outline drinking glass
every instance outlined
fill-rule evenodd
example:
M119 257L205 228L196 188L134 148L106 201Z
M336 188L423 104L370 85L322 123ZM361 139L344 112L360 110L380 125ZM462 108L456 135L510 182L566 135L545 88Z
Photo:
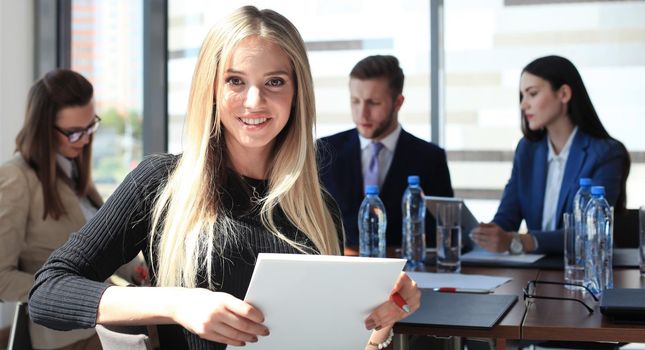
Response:
M436 258L437 268L437 272L449 272L456 273L460 272L461 264L460 260L461 252L461 203L437 203L436 219L437 225L436 235L437 249Z
M582 285L584 282L584 261L581 257L584 250L584 242L581 241L576 233L576 228L574 215L569 213L563 213L564 235L564 278L565 282L570 284L564 285L568 289L579 289L581 288L574 285Z

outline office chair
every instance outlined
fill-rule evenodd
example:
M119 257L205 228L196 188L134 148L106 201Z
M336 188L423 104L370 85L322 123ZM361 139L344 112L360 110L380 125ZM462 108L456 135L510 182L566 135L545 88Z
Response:
M99 337L102 346L104 350L152 350L153 348L146 326L116 326L96 325L95 329Z
M614 217L614 246L617 248L639 248L639 209L627 209L622 213Z
M10 332L8 350L32 350L32 347L29 329L29 320L27 303L18 302L20 303L16 303L16 308Z

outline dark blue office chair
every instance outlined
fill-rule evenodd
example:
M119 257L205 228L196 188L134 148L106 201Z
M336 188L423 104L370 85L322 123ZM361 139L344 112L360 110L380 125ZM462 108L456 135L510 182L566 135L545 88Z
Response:
M614 216L614 246L618 248L639 248L639 209L626 209L623 213Z

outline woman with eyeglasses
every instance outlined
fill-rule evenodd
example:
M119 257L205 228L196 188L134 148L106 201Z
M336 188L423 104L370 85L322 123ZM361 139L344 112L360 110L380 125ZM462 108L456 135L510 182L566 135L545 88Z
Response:
M58 69L48 73L34 84L29 91L26 116L23 126L16 139L17 156L0 166L0 260L0 300L26 302L36 273L54 250L66 242L71 233L79 230L97 211L103 203L91 180L91 159L92 139L101 119L96 116L91 83L79 74L70 70ZM102 349L93 329L81 329L64 332L49 329L31 322L30 333L33 349Z

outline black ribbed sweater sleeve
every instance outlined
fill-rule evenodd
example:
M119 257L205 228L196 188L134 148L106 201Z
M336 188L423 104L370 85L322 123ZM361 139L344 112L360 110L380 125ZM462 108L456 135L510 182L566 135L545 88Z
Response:
M94 327L100 299L108 285L103 282L122 265L133 259L139 251L147 249L150 216L153 200L160 183L165 180L176 159L173 155L154 155L145 159L135 170L131 172L98 212L80 231L72 234L67 242L53 253L46 263L36 275L36 281L30 293L29 306L30 316L35 322L57 330L65 330Z
M93 219L77 233L73 234L64 245L53 253L45 265L36 275L36 281L30 293L29 310L34 321L48 327L61 330L94 327L99 304L102 294L108 286L102 282L120 266L129 261L141 250L147 251L153 202L161 184L162 186L179 157L170 155L156 155L147 158L126 178ZM256 190L263 196L266 192L266 181L239 178L239 181L229 181L222 190L223 196L222 205L234 225L239 231L238 240L233 244L218 234L215 238L219 246L223 247L222 256L214 256L211 274L214 289L243 299L249 284L258 254L263 252L278 253L299 253L296 249L268 231L261 221L258 209L249 196ZM312 253L316 253L313 243L288 220L279 207L274 214L277 227L287 238L311 248ZM207 341L184 329L183 336L189 348L195 350L223 350L227 345ZM343 243L342 224L338 207L334 200L324 192L325 203L331 211L338 234L341 252ZM198 287L209 288L205 267L201 266L198 272ZM238 176L231 172L230 176Z

